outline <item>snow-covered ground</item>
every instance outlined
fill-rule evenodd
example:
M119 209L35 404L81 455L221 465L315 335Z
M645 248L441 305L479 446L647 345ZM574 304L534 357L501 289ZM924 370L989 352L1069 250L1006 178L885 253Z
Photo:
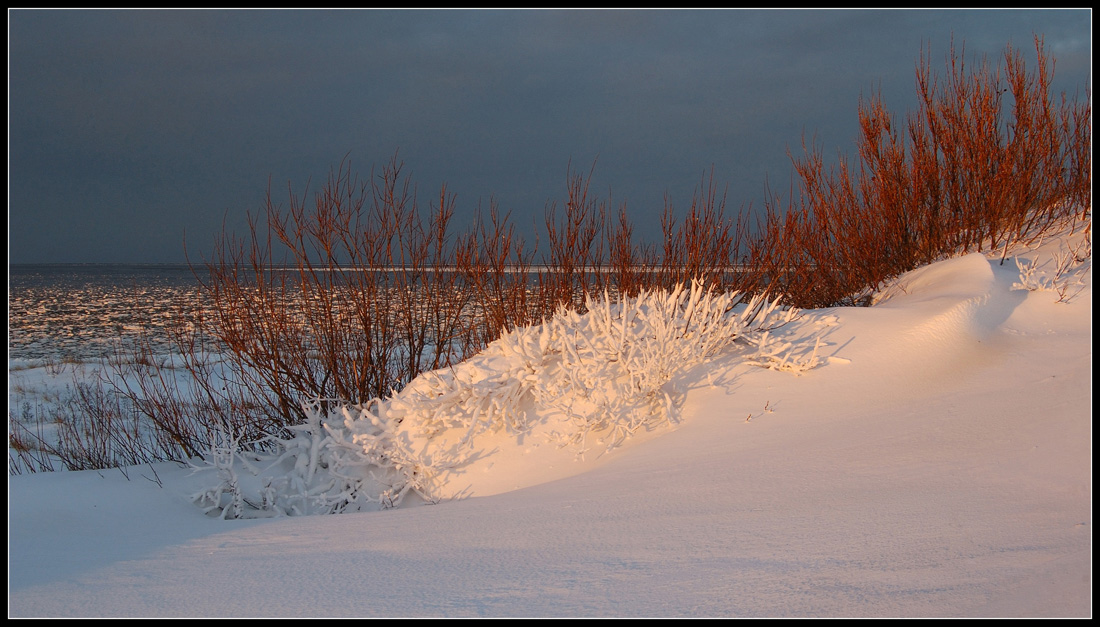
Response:
M823 332L819 366L798 375L746 364L744 351L727 350L677 375L672 386L683 393L675 421L635 435L614 449L592 448L582 457L529 435L483 433L477 441L481 459L442 492L460 497L373 512L229 520L208 517L190 499L211 477L171 464L116 470L9 475L9 617L1092 617L1092 365L1091 256L1058 274L1055 266L1070 250L1083 251L1081 231L1020 255L1036 261L1033 272L977 253L933 264L904 276L871 307L808 311L785 332Z

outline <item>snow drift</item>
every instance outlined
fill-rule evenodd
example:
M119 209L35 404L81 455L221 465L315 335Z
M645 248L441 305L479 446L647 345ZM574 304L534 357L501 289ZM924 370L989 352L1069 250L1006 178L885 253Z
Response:
M435 506L414 507L416 496L387 511L226 521L203 515L188 497L210 487L213 471L195 473L168 463L116 472L64 472L9 477L9 615L17 617L981 617L1090 617L1092 593L1091 248L1080 231L1066 245L1056 239L1020 256L1033 281L1013 262L974 256L945 260L900 277L871 307L805 311L768 337L808 350L820 339L817 366L797 376L748 363L758 347L744 342L728 345L695 367L685 364L663 387L680 391L676 423L640 430L609 452L594 444L582 460L574 447L533 446L533 438L486 430L473 438L477 458L447 484L480 498L445 499ZM1074 261L1060 271L1055 256L1072 249ZM517 362L502 355L480 367Z

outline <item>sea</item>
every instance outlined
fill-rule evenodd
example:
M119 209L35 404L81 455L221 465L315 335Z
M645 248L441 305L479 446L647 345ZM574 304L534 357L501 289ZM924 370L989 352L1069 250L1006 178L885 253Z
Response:
M149 341L154 348L169 350L168 324L194 316L201 307L198 280L189 266L182 264L13 264L8 267L9 363L46 360L59 360L75 362L93 361L112 356L119 349L133 347L142 341Z
M173 351L168 331L173 325L190 320L203 311L199 279L188 264L11 264L8 269L9 365L49 361L76 363L100 360L114 356L121 348L127 355L135 347L143 344L158 353Z
M183 264L13 264L8 267L9 364L24 366L46 361L73 363L96 361L115 356L121 348L126 357L138 346L150 347L154 353L173 352L169 329L180 322L187 323L205 311L198 277L189 265ZM201 276L205 277L206 269L200 267Z

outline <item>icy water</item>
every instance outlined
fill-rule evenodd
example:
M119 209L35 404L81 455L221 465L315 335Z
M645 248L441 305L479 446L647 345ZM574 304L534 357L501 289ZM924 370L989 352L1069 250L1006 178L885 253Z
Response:
M155 352L173 352L168 331L172 324L189 321L202 310L198 281L189 266L180 264L22 264L9 266L9 364L44 361L89 362L112 356L121 347L129 349L147 340Z
M9 361L50 359L57 360L90 361L109 356L120 346L131 346L145 334L156 346L167 346L166 325L193 315L200 304L197 281L187 265L42 264L44 265L10 265L8 279L9 305Z
M186 264L19 264L9 266L8 281L9 305L9 365L48 360L71 362L95 361L114 355L119 348L130 349L140 341L148 341L156 352L172 352L167 331L171 325L192 319L202 309L198 280Z

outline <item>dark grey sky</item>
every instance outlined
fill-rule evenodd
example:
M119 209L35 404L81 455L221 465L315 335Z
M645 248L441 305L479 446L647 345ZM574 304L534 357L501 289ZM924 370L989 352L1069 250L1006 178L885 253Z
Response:
M665 193L682 213L712 165L719 186L728 188L728 211L763 200L766 177L773 188L787 190L792 170L786 149L799 150L803 134L814 135L826 154L853 153L859 97L880 87L889 107L900 115L915 106L914 69L923 44L930 47L935 68L941 67L952 37L966 45L967 60L984 53L995 61L1010 42L1034 64L1033 34L1045 36L1047 52L1057 59L1055 90L1075 90L1091 84L1091 10L1012 10L434 11L127 11L9 10L9 262L183 262L184 233L193 258L205 252L225 221L231 231L244 229L246 212L260 209L270 177L277 198L285 203L287 181L300 190L310 177L320 181L346 153L363 176L398 152L425 205L446 182L462 219L494 197L521 230L541 221L546 202L563 200L568 164L586 172L596 160L593 190L626 204L640 238L656 240Z

